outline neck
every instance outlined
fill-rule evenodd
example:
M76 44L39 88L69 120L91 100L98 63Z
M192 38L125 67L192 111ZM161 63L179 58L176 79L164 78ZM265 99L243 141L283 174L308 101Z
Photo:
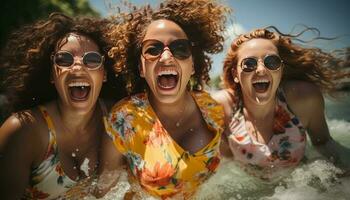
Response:
M61 122L64 127L64 128L68 129L69 132L74 133L80 132L84 133L88 133L91 131L85 131L90 127L98 121L94 120L93 121L94 116L98 116L96 106L93 107L90 111L83 114L75 111L68 108L64 108L64 107L58 100L57 102L57 108Z
M192 110L192 98L191 94L187 91L182 95L184 96L177 101L172 103L164 103L160 102L152 95L149 96L149 100L151 105L153 109L159 117L163 117L171 120L172 122L174 118L174 121L179 120L177 119L182 118L186 115L187 115L189 110Z
M275 98L276 100L276 95L273 99L275 100L269 102L266 104L260 105L248 98L245 98L243 95L243 100L245 110L246 109L250 116L257 120L262 119L264 119L272 114L273 116L275 109L276 103Z

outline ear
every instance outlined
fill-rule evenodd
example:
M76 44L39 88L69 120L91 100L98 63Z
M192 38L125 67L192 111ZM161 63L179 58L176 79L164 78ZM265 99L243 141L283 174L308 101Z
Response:
M234 81L235 83L239 83L239 80L237 76L237 71L233 69L235 68L231 68L231 76L234 77Z

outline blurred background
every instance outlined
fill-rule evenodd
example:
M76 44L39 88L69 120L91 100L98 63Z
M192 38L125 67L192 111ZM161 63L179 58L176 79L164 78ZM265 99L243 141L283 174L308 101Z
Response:
M227 22L227 29L225 37L225 47L223 52L212 56L213 60L213 67L211 71L211 87L217 87L220 81L220 75L222 71L222 64L227 48L235 37L239 34L249 31L255 28L264 27L271 25L275 26L281 31L285 33L296 33L304 28L304 26L319 28L322 37L338 38L330 41L320 40L307 44L314 46L330 51L350 46L350 1L346 0L287 0L283 1L277 0L221 0L221 2L231 7L233 11L230 18ZM149 4L155 7L159 5L160 0L132 0L128 1L112 0L10 0L2 1L2 8L0 22L0 47L3 47L10 32L26 24L42 18L47 18L50 13L55 11L62 12L70 16L87 15L97 17L107 17L116 13L118 6L123 8L123 4L130 3L137 6ZM342 115L344 119L350 120L350 110L346 105L350 102L350 98L344 97L341 101L344 105L341 109L334 112L330 111L328 115ZM2 90L0 87L0 122L3 119L1 111L1 107L6 98L1 94ZM312 34L308 33L302 36L306 40L316 36ZM344 85L344 90L348 90L350 81ZM2 75L0 67L0 80Z

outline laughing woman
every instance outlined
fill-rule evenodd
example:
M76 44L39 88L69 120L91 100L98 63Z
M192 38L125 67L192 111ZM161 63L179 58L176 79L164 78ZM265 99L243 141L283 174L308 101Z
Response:
M222 50L223 38L220 33L224 30L224 23L228 9L210 0L177 0L164 2L159 9L153 10L149 7L139 9L127 16L125 23L118 27L118 32L123 28L127 38L119 38L110 36L116 40L115 47L111 49L110 53L117 61L117 67L122 68L126 62L127 71L124 75L130 78L130 85L132 96L121 101L114 106L109 116L109 133L114 142L116 148L124 154L128 159L130 170L145 190L151 194L163 198L175 196L188 199L195 192L197 187L215 172L220 161L219 152L219 145L223 128L223 109L206 92L202 91L203 86L208 80L208 72L211 66L211 62L208 53L217 53Z
M257 29L249 33L241 35L233 42L224 62L224 73L223 78L226 89L214 94L215 99L224 105L226 116L228 144L234 157L247 171L263 178L269 178L278 171L283 171L299 164L304 157L306 142L306 133L310 136L311 142L318 150L329 158L337 160L339 150L346 150L331 139L324 113L324 101L321 91L330 92L337 86L336 80L349 75L340 71L335 67L339 60L317 48L305 48L292 42L294 37L277 33L267 29ZM330 66L333 62L334 66Z
M106 54L109 45L100 28L108 26L109 21L86 18L71 18L55 12L45 21L40 21L32 25L26 26L14 33L10 39L1 59L1 65L5 78L2 83L11 104L9 111L16 112L3 123L0 129L0 189L1 197L5 199L51 199L56 198L73 186L80 180L94 175L103 158L101 158L100 146L103 146L105 135L103 120L105 109L103 102L99 97L114 94L114 101L119 97L118 93L122 87L112 87L113 83L117 86L111 67L112 63Z

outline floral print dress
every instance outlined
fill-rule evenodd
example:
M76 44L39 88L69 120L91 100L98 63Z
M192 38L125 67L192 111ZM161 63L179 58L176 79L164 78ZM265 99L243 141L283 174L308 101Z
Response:
M291 169L290 167L298 165L301 160L303 159L306 145L306 131L300 121L289 109L284 96L282 89L278 89L277 98L277 106L275 111L273 132L275 133L267 144L260 143L253 138L253 130L247 130L246 123L242 110L242 105L239 105L231 120L229 129L230 133L228 136L229 145L234 157L242 167L246 171L249 173L264 179L264 178L269 179L278 175L281 175L276 172L283 172L283 169Z
M32 169L30 177L29 186L26 190L23 199L55 199L75 185L76 185L76 181L70 179L64 172L58 158L58 152L56 140L56 135L52 119L50 117L45 107L39 105L39 110L42 112L43 116L46 121L48 127L49 133L49 142L47 151L45 155L44 159L40 165Z
M218 104L206 92L193 92L192 96L195 100L210 131L215 135L211 142L195 153L191 154L176 143L163 126L153 110L150 104L146 93L138 94L123 100L115 105L112 109L108 119L107 128L107 132L113 140L116 148L125 155L128 161L130 171L148 193L163 198L171 197L175 195L185 199L191 197L195 192L197 187L215 172L220 161L219 150L219 145L224 123L223 114L223 108Z

